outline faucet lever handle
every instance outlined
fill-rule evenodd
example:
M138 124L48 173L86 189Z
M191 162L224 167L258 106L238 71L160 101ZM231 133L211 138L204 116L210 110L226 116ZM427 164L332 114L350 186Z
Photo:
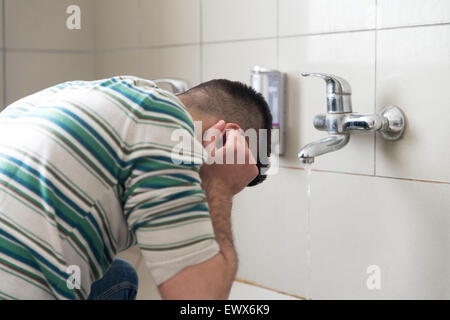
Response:
M342 94L346 94L350 95L352 93L350 84L344 79L340 77L331 74L317 73L302 73L302 76L306 77L311 76L321 78L325 80L327 85L327 93Z
M327 105L328 113L343 113L352 112L351 101L351 95L352 93L350 84L344 79L340 77L331 74L317 73L301 73L302 76L306 77L311 76L320 78L324 79L326 83L327 93Z

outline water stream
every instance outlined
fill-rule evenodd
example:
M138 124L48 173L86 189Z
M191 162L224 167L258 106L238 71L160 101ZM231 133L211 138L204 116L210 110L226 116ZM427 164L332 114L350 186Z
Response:
M305 295L306 301L311 299L310 295L311 283L311 164L305 164L306 182L307 188L306 211L306 287L305 291L306 291Z

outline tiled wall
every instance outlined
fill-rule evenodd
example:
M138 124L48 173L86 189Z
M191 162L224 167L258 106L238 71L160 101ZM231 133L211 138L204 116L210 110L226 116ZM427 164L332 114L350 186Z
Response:
M120 74L131 74L150 79L154 79L162 77L172 77L186 79L192 85L198 84L201 79L200 10L200 0L127 0L125 7L123 0L97 0L96 23L96 76L100 78Z
M97 56L97 76L104 76L116 73L134 73L149 78L167 76L186 78L193 85L213 78L222 77L249 82L250 67L257 65L279 69L287 74L287 153L282 159L279 173L260 186L247 190L237 197L233 213L234 234L240 258L239 278L302 297L306 291L305 232L306 190L305 172L295 157L301 146L325 135L312 127L313 115L325 112L325 85L321 80L299 78L300 72L307 71L334 73L347 79L352 84L354 112L373 113L389 103L399 105L406 113L408 126L404 138L397 142L385 142L378 136L363 133L353 135L348 146L337 152L319 157L313 167L312 182L312 298L450 298L450 191L449 104L447 94L450 78L450 1L424 0L409 1L359 0L229 0L155 1L133 0L127 9L116 3L110 7L114 16L106 14L96 38L104 38ZM378 265L381 270L381 290L369 290L366 285L369 265ZM121 27L120 32L115 30L114 22L136 14L139 19Z
M1 64L0 109L21 97L55 84L69 80L89 80L95 78L94 59L94 2L90 0L0 0L0 32ZM67 6L74 4L81 7L81 30L69 30L66 26L66 19L70 16L66 12Z
M354 134L346 148L317 158L312 173L312 273L311 298L450 298L450 142L450 107L447 93L450 83L450 0L127 0L125 6L122 0L4 0L7 13L5 24L8 35L22 19L13 18L28 15L31 19L19 33L6 39L6 101L11 101L41 86L69 78L98 78L120 74L132 74L151 79L159 77L177 77L187 79L191 85L214 78L221 77L249 82L250 69L255 65L279 69L287 74L287 153L282 158L279 172L262 185L246 190L236 198L233 214L234 235L240 258L239 278L294 295L304 296L306 288L305 234L306 188L305 172L295 157L300 147L325 135L312 127L313 115L325 112L325 85L321 80L300 78L300 72L309 71L334 73L348 80L353 90L353 108L355 112L372 113L389 104L397 104L406 112L407 128L404 138L397 142L386 142L371 134ZM53 10L62 10L70 1L88 9L83 36L57 28L61 22ZM366 268L377 264L381 270L381 290L368 290ZM37 21L35 10L49 11Z

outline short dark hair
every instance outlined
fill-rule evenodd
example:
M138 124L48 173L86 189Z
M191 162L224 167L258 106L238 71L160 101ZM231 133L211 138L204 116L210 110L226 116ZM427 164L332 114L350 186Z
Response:
M268 169L267 160L271 153L271 140L272 116L268 104L262 95L249 86L241 82L224 79L215 79L200 84L186 91L183 95L192 96L197 98L192 106L200 111L220 118L228 122L236 123L245 131L252 128L256 130L263 129L267 129L267 146L265 146L267 152L264 163L261 163L259 146L258 145L257 163L259 174L248 186L253 186L258 184L266 179L266 175L261 173L263 169Z

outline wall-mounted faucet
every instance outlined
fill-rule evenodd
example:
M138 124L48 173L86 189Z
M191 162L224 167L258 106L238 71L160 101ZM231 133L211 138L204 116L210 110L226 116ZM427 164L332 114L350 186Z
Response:
M171 87L174 95L180 94L188 90L188 85L187 81L180 79L166 78L164 79L157 79L152 81L157 84L160 83L168 83Z
M299 160L303 163L313 163L315 157L324 154L341 149L349 142L351 132L356 130L361 131L380 131L382 137L388 140L398 140L402 135L405 128L405 119L401 110L395 106L387 106L377 114L364 115L362 114L352 113L351 94L351 88L348 82L344 79L330 74L314 73L302 73L303 77L314 76L324 79L326 83L327 114L317 115L314 120L314 127L319 130L324 131L328 131L329 136L307 145L302 148L298 154Z

